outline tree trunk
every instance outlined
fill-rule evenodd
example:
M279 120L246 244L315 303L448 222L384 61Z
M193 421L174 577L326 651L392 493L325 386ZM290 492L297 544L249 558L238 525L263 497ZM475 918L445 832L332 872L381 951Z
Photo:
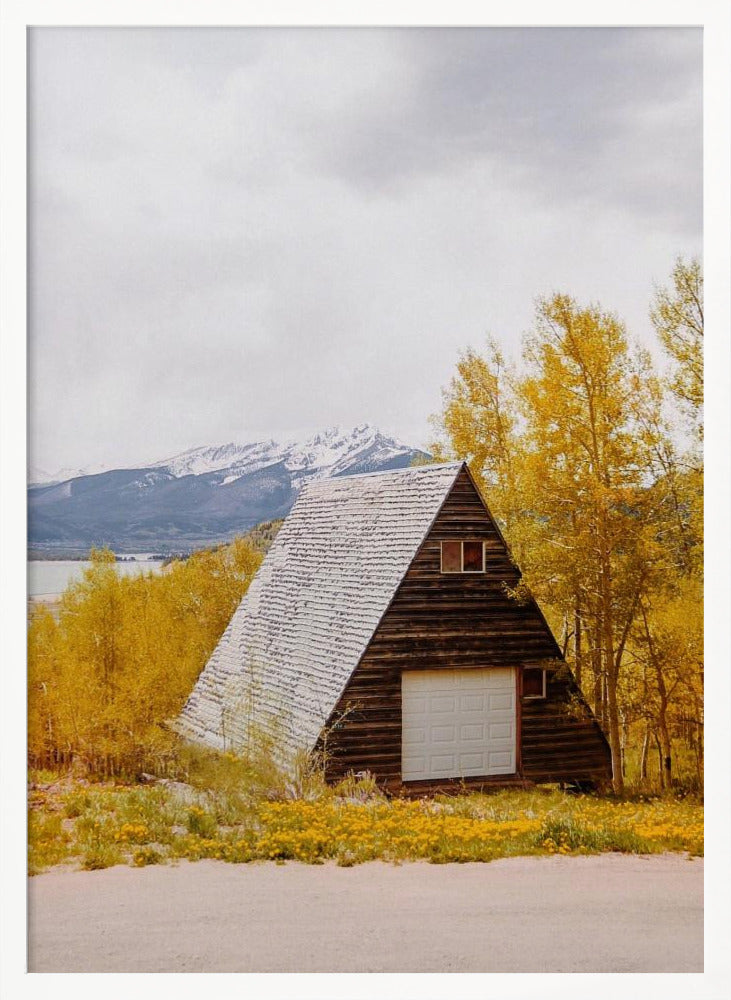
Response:
M562 653L562 657L566 659L568 652L569 643L570 639L569 622L568 614L564 614L562 643L561 647Z
M574 641L575 663L575 677L578 687L581 688L582 680L582 629L581 614L578 596L575 601L574 616Z
M602 524L602 542L600 584L602 604L603 634L603 656L605 668L609 737L612 759L614 792L621 795L624 787L622 768L621 741L617 693L618 671L615 663L614 648L612 596L612 581L609 548L606 538L606 527Z
M621 744L618 709L616 676L607 677L607 700L609 731L609 739L612 756L613 783L615 794L621 794L624 790ZM611 673L614 674L614 668Z
M641 781L646 781L647 777L647 761L650 738L650 731L648 725L645 730L641 752L639 767L639 776Z
M659 781L661 790L664 790L665 786L665 773L663 765L663 756L661 744L657 732L654 732L654 736L658 755Z
M702 727L699 726L696 742L696 765L699 788L702 789L703 783L703 732Z
M644 606L641 602L641 609L650 658L655 670L659 699L658 719L659 743L664 774L664 786L672 787L672 746L667 719L669 702L662 665L656 652Z
M672 746L666 721L665 711L661 709L659 721L659 733L662 752L666 783L667 787L672 787Z
M602 680L601 645L601 618L597 615L593 631L593 647L591 653L592 668L594 676L594 689L593 694L594 706L594 713L602 728L605 729L603 685Z
M621 738L620 743L622 767L622 774L626 779L627 771L627 765L626 761L627 751L627 747L629 739L629 726L625 715L620 709L620 734Z

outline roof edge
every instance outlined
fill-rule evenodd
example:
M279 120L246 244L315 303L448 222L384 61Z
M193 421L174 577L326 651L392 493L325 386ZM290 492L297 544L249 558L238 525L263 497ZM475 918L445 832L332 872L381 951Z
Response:
M457 470L467 463L461 461L448 462L419 465L393 469L377 470L370 472L349 474L345 473L334 476L330 476L315 480L306 481L302 486L301 491L319 488L336 481L349 481L380 476L395 476L399 475L425 473L431 471L439 471L451 468Z

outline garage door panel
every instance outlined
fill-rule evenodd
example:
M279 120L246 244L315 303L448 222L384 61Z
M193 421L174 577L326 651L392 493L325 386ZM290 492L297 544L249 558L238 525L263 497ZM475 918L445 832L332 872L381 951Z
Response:
M481 742L485 740L485 725L482 723L469 723L460 725L459 734L460 741L464 743L472 741L477 741Z
M453 778L514 773L516 760L516 719L515 674L511 668L468 670L405 672L402 677L402 776L404 781L436 778Z
M403 738L404 744L417 747L421 746L423 747L426 743L426 728L411 728L404 729Z
M454 725L440 725L431 727L430 734L432 742L437 743L454 743L456 738L456 730Z
M409 703L408 708L405 704L403 707L404 713L408 710L410 713L415 715L422 714L427 710L427 700L425 696L419 696L414 692Z
M512 753L509 751L502 752L490 751L488 755L490 767L496 772L499 769L507 773L512 773L513 767Z
M467 711L484 712L486 703L484 694L476 695L462 695L460 698L460 709L463 711Z
M489 723L489 738L491 742L500 739L510 739L513 735L513 727L510 721L499 721L501 722ZM421 731L425 734L425 729Z
M474 753L460 753L459 758L460 766L466 776L475 771L484 765L483 752L476 752Z
M454 726L457 717L455 713L447 713L441 712L430 715L426 713L418 719L417 725L427 727L427 732L432 731L436 728L441 728L449 726Z
M511 726L511 730L509 734L505 735L488 736L486 743L489 748L496 748L503 749L507 746L513 746L515 738L514 730ZM428 731L426 737L426 742L428 742ZM488 726L488 734L491 728Z
M429 698L429 711L432 713L441 713L439 712L454 713L457 709L457 701L456 696L445 696L440 694Z
M502 691L498 693L490 693L488 696L488 710L492 712L498 710L509 710L513 708L514 704L514 693Z

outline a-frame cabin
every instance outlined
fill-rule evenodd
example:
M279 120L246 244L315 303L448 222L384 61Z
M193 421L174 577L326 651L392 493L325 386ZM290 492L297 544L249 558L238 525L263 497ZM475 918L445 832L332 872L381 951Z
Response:
M267 732L285 750L321 750L328 780L368 770L386 789L414 794L463 786L476 787L526 781L595 784L612 778L609 744L575 683L541 611L531 596L513 596L521 575L465 464L454 463L325 480L305 486L186 704L176 728L187 738L221 749L242 749Z

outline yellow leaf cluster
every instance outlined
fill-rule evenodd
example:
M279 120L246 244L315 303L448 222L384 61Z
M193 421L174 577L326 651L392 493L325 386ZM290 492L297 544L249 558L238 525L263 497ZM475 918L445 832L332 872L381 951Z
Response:
M180 710L261 561L261 555L244 539L214 551L199 552L184 561L174 561L159 575L124 576L117 574L111 552L93 552L92 563L81 581L69 587L61 599L57 619L46 610L35 614L29 628L29 752L32 765L53 767L74 762L99 775L132 774L159 768L171 751L171 738L164 724Z

